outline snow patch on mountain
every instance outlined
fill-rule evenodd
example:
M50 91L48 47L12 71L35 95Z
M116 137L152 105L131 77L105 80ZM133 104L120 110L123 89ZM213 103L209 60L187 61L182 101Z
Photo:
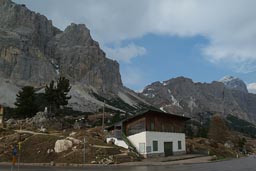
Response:
M164 107L160 107L160 109L161 111L166 112L164 109Z
M171 94L171 96L172 104L180 108L182 108L182 106L180 105L178 100Z
M218 81L223 83L224 83L224 84L226 88L240 91L247 93L248 93L247 87L245 83L239 78L231 76L226 76L224 77Z

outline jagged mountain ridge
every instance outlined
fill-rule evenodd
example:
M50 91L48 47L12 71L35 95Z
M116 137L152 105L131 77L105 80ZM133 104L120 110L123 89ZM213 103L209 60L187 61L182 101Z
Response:
M231 89L226 87L226 85L221 82L215 81L211 83L194 83L191 79L182 77L178 77L162 82L155 82L145 87L143 91L139 95L147 101L162 110L169 112L173 112L187 115L191 117L196 117L198 113L209 111L210 112L222 114L226 115L231 114L237 117L251 122L256 123L256 109L255 105L256 99L256 95L248 93L243 90Z
M220 80L219 81L223 83L224 83L225 87L229 89L242 91L243 92L248 93L247 87L245 83L240 79L236 77L230 76L226 76L224 77Z
M53 26L52 22L42 15L31 11L24 5L19 5L14 3L10 0L0 0L0 78L5 80L11 85L16 87L9 90L8 86L3 86L0 99L0 103L12 107L15 97L11 98L7 101L2 97L6 96L5 92L16 91L11 94L16 94L20 87L27 85L31 85L35 87L43 87L52 80L56 79L60 76L64 76L68 78L72 84L70 105L76 110L85 111L96 111L103 106L103 102L96 98L94 94L109 99L115 99L120 98L125 104L130 105L136 108L142 104L147 103L141 99L132 91L124 87L122 83L119 71L119 65L117 62L107 58L105 54L100 48L99 44L91 38L89 29L83 24L71 24L63 31ZM116 109L113 105L108 107Z

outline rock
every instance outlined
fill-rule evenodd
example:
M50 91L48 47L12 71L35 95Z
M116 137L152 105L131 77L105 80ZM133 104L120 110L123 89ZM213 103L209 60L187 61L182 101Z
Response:
M95 161L91 161L91 164L97 164L97 162Z
M68 135L70 136L71 136L71 137L76 135L78 133L74 132L72 132Z
M50 164L51 166L55 166L55 162L53 161L51 161Z
M35 116L30 119L30 122L35 125L39 125L42 126L42 124L47 123L49 121L46 113L42 112L38 112Z
M217 160L217 156L215 155L213 155L212 158L212 160Z
M16 120L12 119L10 119L5 122L7 125L12 125L17 124Z
M82 141L74 138L72 137L68 137L65 139L72 141L73 144L76 145L80 145L78 144L82 143Z
M67 150L71 148L73 145L72 141L64 139L62 140L58 140L56 141L54 149L56 153L59 153Z
M224 146L228 148L234 148L234 143L230 142L232 141L229 141L225 142Z
M47 152L48 155L50 153L50 149L48 149Z
M46 133L47 131L47 129L42 126L41 126L39 130L39 132L41 132Z
M73 128L77 130L81 128L79 127L81 127L79 122L77 121L76 120L73 126Z

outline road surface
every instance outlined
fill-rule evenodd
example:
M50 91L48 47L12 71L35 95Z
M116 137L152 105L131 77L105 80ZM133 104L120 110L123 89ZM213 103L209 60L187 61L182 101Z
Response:
M180 165L172 165L166 166L168 165L158 166L119 166L121 165L113 166L108 166L90 167L82 168L60 167L39 167L25 166L21 166L20 171L80 171L84 170L89 171L255 171L256 169L256 156L251 156L249 157L243 158L230 160L226 161L222 161L209 163L194 164ZM11 170L9 166L0 166L0 171L7 171ZM17 171L17 168L13 170Z

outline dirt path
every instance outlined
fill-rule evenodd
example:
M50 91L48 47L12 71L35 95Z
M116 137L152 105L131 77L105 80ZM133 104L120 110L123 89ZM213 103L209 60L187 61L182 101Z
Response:
M24 133L36 135L47 135L49 134L37 132L25 130L15 130L15 132L20 133Z

